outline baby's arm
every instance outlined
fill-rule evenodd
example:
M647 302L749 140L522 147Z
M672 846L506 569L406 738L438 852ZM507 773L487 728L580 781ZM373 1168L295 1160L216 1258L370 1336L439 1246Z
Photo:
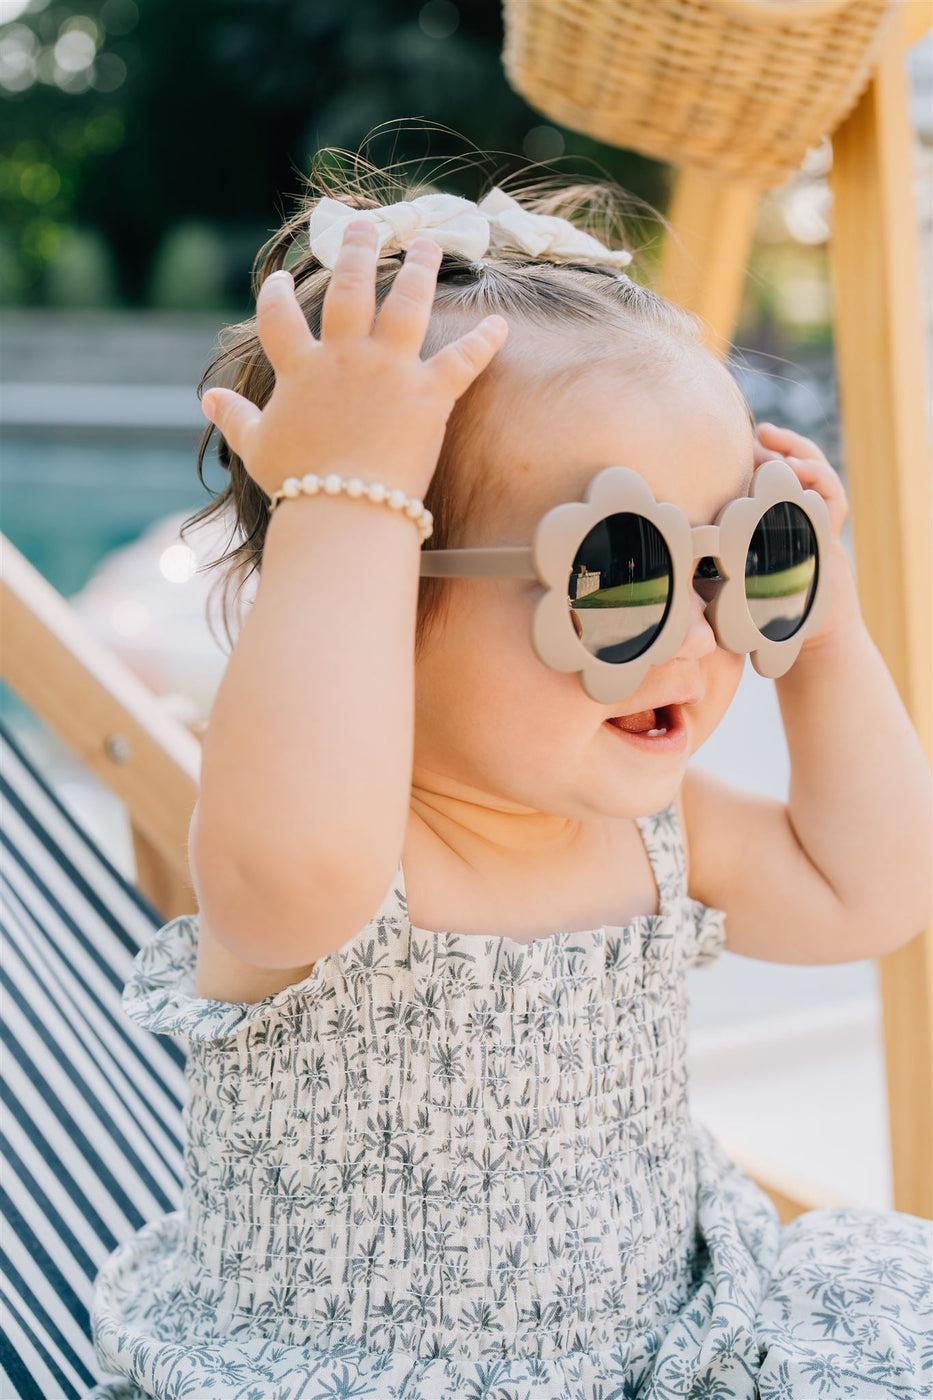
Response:
M266 970L301 968L341 946L371 917L390 885L403 845L413 758L414 644L420 538L414 523L386 506L340 496L286 499L269 520L259 591L223 675L204 738L200 798L188 846L203 925L233 958ZM441 249L431 240L414 241L375 322L375 229L369 221L346 238L326 291L320 341L313 337L287 274L267 279L257 301L258 332L275 374L275 388L263 410L232 391L214 389L205 407L255 480L269 496L290 476L334 471L423 496L434 471L452 405L494 356L507 329L501 318L488 318L426 361L419 355L433 300Z
M775 682L790 755L791 777L787 804L738 790L696 767L689 768L683 785L683 808L690 858L690 891L697 899L727 911L727 946L744 956L795 963L827 963L876 956L889 952L922 931L932 918L930 870L933 808L930 766L894 682L861 617L852 567L838 536L847 509L839 480L815 445L797 435L762 426L762 435L785 451L806 452L806 460L790 459L805 486L822 491L834 520L831 614L821 632L804 644L796 663Z
M420 536L410 521L385 507L366 504L341 496L323 500L299 496L274 512L267 531L260 586L217 691L203 745L200 798L188 845L203 926L234 955L262 967L295 970L340 945L372 915L389 886L402 847L410 785L413 738L413 650ZM209 980L216 989L218 968L214 965Z

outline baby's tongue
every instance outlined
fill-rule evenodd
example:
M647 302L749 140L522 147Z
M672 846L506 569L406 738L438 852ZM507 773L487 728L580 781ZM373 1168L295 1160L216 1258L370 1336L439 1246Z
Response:
M651 709L634 714L620 717L614 722L620 727L631 732L642 732L659 727L655 709Z

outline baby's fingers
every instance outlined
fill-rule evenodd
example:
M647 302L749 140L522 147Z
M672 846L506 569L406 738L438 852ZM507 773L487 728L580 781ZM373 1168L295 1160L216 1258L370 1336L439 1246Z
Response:
M242 460L246 460L249 436L261 419L261 411L254 403L232 390L220 387L213 387L202 396L201 405L207 417L215 424L234 451Z
M321 315L321 338L325 345L355 340L370 335L375 313L375 270L379 243L378 232L372 219L360 217L350 220L344 229L340 247L323 300Z
M442 257L442 250L435 241L423 237L415 240L407 249L404 263L396 274L390 291L381 308L373 333L374 341L390 341L399 349L418 354L422 345L431 314L438 272Z
M840 478L836 472L824 457L803 459L788 455L786 460L796 473L799 480L804 488L816 490L825 500L829 513L833 535L839 536L848 513L848 499Z
M455 398L459 398L489 363L505 339L508 332L508 324L502 316L489 315L472 330L437 352L427 363L439 377L445 389Z
M307 363L308 353L316 342L295 295L293 279L288 271L281 269L267 276L260 288L256 304L257 331L264 350L277 378L298 371Z
M767 448L772 445L781 456L792 454L801 459L806 458L825 459L825 455L814 441L790 429L781 427L766 421L759 424L757 428L758 441Z

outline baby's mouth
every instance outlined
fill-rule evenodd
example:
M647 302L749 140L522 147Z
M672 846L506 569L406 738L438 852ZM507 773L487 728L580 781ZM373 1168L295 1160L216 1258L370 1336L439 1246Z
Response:
M644 733L653 736L666 732L671 726L671 717L670 710L675 707L664 706L646 710L628 715L617 717L609 721L614 726L633 733Z
M604 722L622 736L628 745L658 754L683 753L688 746L688 738L684 708L681 704L671 704L609 719Z

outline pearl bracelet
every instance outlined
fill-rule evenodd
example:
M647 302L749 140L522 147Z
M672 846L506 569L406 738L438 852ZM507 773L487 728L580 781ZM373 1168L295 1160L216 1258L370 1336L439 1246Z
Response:
M293 477L287 478L279 490L272 494L269 510L270 515L284 498L294 498L302 494L315 495L321 492L332 495L343 493L354 498L364 497L376 503L383 503L411 518L418 528L423 541L431 537L433 530L433 516L420 499L408 496L399 489L390 489L378 482L367 483L358 478L345 479L334 473L322 477L310 472L301 478Z

